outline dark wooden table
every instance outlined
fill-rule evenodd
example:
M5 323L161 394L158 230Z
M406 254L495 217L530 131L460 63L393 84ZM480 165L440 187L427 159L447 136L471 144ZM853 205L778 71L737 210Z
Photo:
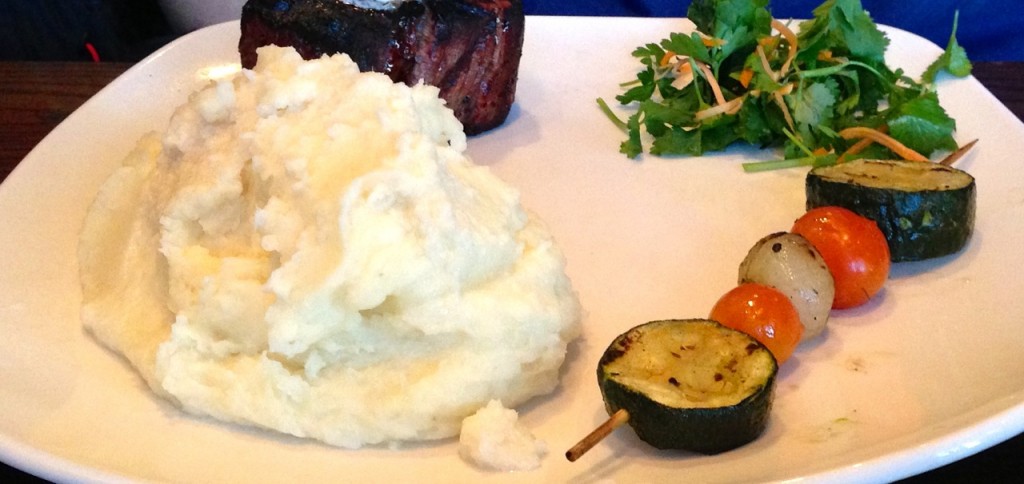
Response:
M28 63L0 62L0 181L2 181L39 141L66 117L96 92L126 70L131 65L115 63ZM906 480L906 482L1024 482L1024 433L1003 443L966 459ZM973 74L1020 119L1024 118L1024 63L976 63ZM31 478L0 463L0 476Z

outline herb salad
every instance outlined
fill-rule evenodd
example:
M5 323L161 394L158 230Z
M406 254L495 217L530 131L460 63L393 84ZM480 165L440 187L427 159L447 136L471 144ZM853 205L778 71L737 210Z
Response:
M744 164L744 170L751 171L797 166L823 166L848 158L890 158L925 159L934 153L956 150L955 122L942 108L933 86L938 72L944 70L958 76L968 76L972 66L955 38L957 18L946 50L917 81L885 64L884 56L889 40L857 0L827 0L813 11L813 18L793 25L771 17L767 0L692 0L686 16L697 26L692 34L673 33L666 39L639 47L631 53L645 66L615 99L637 109L623 122L602 98L597 101L603 111L628 134L619 151L634 159L641 154L648 139L651 155L701 155L740 142L762 147L782 147L784 160Z

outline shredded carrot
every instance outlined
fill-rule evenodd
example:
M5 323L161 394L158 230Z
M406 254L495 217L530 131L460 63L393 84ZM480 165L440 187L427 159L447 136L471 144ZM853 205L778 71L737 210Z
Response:
M708 66L702 63L697 63L709 84L714 94L716 101L716 103L720 105L726 103L724 96L718 83L712 72Z
M772 69L765 53L764 48L760 45L756 46L756 51L760 60L762 67L766 73L768 73L772 80L778 81L779 75Z
M828 154L829 151L823 147L819 147L814 150L813 150L812 154L815 156L822 156L826 154Z
M725 114L729 115L734 114L739 111L742 106L745 97L740 96L724 103L699 111L694 116L695 121L699 121L713 117L721 114Z
M866 127L851 127L843 130L838 133L843 139L867 138L885 146L899 156L910 161L921 161L925 162L930 161L928 158L905 146L897 140L878 130Z
M701 37L702 42L705 47L718 47L724 45L726 42L722 39L709 36L699 33Z
M837 163L841 163L847 161L851 157L859 153L875 142L869 138L863 138L858 141L852 145L843 153L840 156L837 160Z
M675 67L675 78L671 84L675 89L682 89L693 82L694 76L691 62L681 62Z
M748 68L744 68L741 72L738 80L742 87L747 88L752 80L754 73L752 69Z
M791 130L795 131L795 125L791 115L787 106L783 98L783 94L779 91L774 91L772 94L772 99L782 112L785 120L788 126Z
M776 19L772 19L771 26L781 34L785 38L789 45L787 57L779 71L781 76L784 76L788 71L792 62L797 54L798 48L798 43L797 36L783 23Z
M663 67L667 66L676 55L673 51L667 51L660 60L659 65Z
M854 144L849 147L845 152L841 154L837 160L837 163L841 163L849 160L849 158L859 153L875 142L870 138L862 138ZM881 133L888 133L888 126L883 124L876 129Z
M832 59L832 51L830 50L823 50L818 52L817 59L823 61L828 61Z
M763 36L758 39L757 43L763 47L767 49L776 47L778 43L778 38L773 36Z

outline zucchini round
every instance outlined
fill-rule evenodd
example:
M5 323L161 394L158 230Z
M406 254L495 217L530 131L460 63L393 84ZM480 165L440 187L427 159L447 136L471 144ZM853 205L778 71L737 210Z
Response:
M600 388L609 416L623 408L629 413L628 422L640 439L657 448L686 450L706 454L715 454L739 447L757 438L766 428L773 399L778 365L770 351L750 336L709 320L692 319L654 321L633 328L617 337L606 350L599 363L597 373Z
M891 160L856 160L831 166L815 168L806 177L807 210L822 206L841 206L876 222L887 239L891 260L895 262L922 260L956 253L964 247L972 234L975 216L976 190L974 177L961 170L936 163Z

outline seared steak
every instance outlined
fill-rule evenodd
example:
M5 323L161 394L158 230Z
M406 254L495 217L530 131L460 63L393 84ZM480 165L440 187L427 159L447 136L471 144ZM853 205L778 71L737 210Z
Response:
M500 125L506 118L514 99L524 31L524 19L521 0L410 0L391 10L378 10L356 7L337 0L249 0L242 9L239 50L243 67L250 68L256 64L258 47L270 44L294 47L306 59L342 52L348 54L362 70L386 73L394 81L413 85L421 80L439 88L441 96L463 124L467 134L476 134Z

